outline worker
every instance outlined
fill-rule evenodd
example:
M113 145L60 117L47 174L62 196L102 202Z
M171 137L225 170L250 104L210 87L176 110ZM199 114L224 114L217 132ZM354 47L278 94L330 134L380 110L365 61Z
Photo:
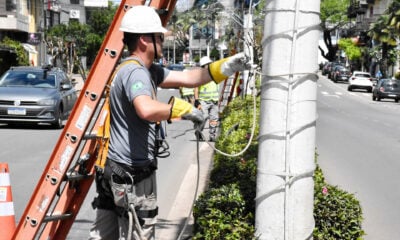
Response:
M178 118L190 120L197 124L205 120L202 113L191 104L179 98L172 97L167 104L157 100L157 87L167 88L188 87L195 87L211 81L221 82L237 71L242 71L250 67L246 57L241 53L209 64L208 69L198 68L186 72L169 70L153 63L162 57L164 34L167 30L162 26L160 18L153 8L146 6L138 5L131 8L127 11L122 19L119 30L123 32L123 41L130 55L122 61L113 77L110 89L110 110L111 114L110 137L107 160L102 174L96 173L97 196L92 204L96 209L96 217L90 230L90 239L141 239L151 240L155 238L155 229L156 217L158 212L156 187L157 151L157 140L159 136L160 128L159 122Z
M194 104L196 108L201 109L205 117L208 118L209 130L209 141L214 142L216 139L217 129L219 117L218 114L218 107L219 93L218 86L215 81L211 81L194 89L195 100ZM200 67L205 68L213 61L207 56L200 58ZM202 134L198 133L197 136L200 140L203 140ZM204 123L202 126L204 127Z

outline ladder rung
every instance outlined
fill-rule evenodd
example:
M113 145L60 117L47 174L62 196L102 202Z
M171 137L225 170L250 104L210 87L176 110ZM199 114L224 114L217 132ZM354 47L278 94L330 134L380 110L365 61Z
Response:
M95 139L100 137L95 133L85 133L85 136L84 134L83 139L87 140L90 139Z
M66 176L66 180L69 181L74 181L79 180L86 179L94 175L90 174L84 175L80 174L76 174L72 175L71 174L67 174Z
M64 220L69 218L73 216L73 214L71 213L64 213L66 214L54 215L50 216L46 216L43 221L44 222L49 222L53 221Z

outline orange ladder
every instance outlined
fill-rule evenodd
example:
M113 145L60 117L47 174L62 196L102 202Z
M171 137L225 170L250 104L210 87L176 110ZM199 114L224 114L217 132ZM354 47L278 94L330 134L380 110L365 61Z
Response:
M33 239L65 239L89 190L94 178L94 165L98 154L99 142L96 132L103 124L107 113L103 108L105 97L112 79L112 74L122 54L123 48L122 33L119 29L122 18L127 10L133 5L149 5L158 11L164 27L171 16L175 7L176 0L122 0L105 38L80 95L51 155L49 160L13 235L12 239L22 240Z

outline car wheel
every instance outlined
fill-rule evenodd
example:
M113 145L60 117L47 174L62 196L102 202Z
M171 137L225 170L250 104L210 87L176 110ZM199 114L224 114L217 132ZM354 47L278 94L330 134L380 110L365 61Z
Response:
M395 102L398 103L399 101L398 97L397 99L396 97Z
M63 123L62 115L63 117L63 112L61 108L59 108L57 112L55 114L55 121L51 124L54 128L59 129L63 128L63 124L62 121Z
M348 91L352 91L352 87L350 86L348 86Z
M370 94L372 92L372 88L369 88L368 91Z

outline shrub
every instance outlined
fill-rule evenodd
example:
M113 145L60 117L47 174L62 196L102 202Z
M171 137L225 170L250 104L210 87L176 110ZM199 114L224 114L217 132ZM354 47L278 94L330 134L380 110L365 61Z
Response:
M211 189L200 196L195 205L193 212L193 214L196 220L194 227L196 234L193 238L194 240L205 239L203 240L238 239L248 240L253 239L254 232L254 228L251 222L252 216L248 214L245 214L245 204L240 192L235 184L231 184L229 185L225 185L218 188Z
M336 186L332 186L326 183L321 169L317 167L314 177L315 184L314 185L314 217L315 221L314 238L323 240L328 239L362 239L362 236L365 234L361 227L362 221L362 210L359 201L355 198L353 194L348 193L340 189Z

